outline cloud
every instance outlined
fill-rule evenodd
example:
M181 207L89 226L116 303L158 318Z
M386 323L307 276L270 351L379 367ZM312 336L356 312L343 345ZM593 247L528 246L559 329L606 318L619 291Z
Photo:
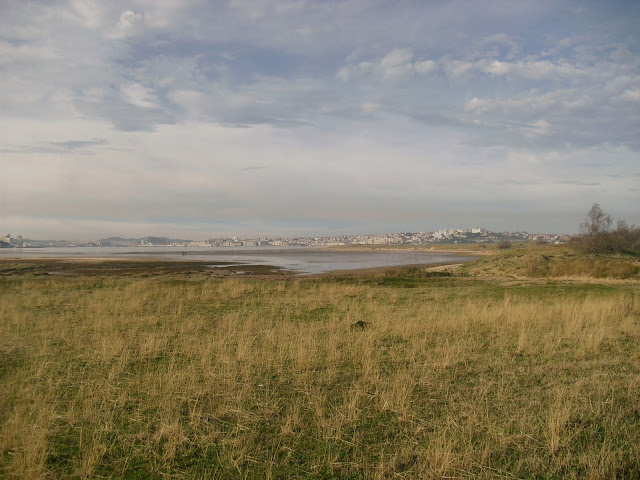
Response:
M392 50L382 57L357 63L348 63L340 68L336 76L341 80L346 82L352 79L365 78L370 78L386 80L390 80L410 77L416 74L423 75L427 75L436 71L438 65L433 60L413 61L414 55L411 49L405 48Z
M640 101L640 88L631 88L633 89L628 89L623 92L614 99L616 100L622 100L620 101L639 103Z
M413 57L413 52L409 49L396 49L384 56L375 67L383 78L391 78L400 77L412 73L414 69L412 61Z
M473 67L484 73L496 76L516 76L527 79L541 80L545 79L556 79L565 77L570 78L574 78L579 75L584 75L584 73L572 66L567 64L556 64L547 60L533 61L506 62L495 60L490 62L485 60L478 63Z
M640 149L640 140L635 132L640 126L640 111L632 106L635 101L624 98L624 92L612 92L595 85L583 85L585 86L540 92L534 90L503 99L474 98L467 102L464 108L465 117L484 122L488 125L494 122L497 130L512 135L509 144L537 145L551 147L571 144L589 146L612 144L623 145L636 150ZM501 143L506 141L504 137L497 137L495 141ZM524 142L524 137L528 138L531 142Z
M0 67L7 67L16 64L28 64L32 62L50 61L55 60L57 56L50 46L42 45L32 45L28 44L12 43L0 40Z
M129 37L135 35L143 28L144 22L144 14L134 12L130 10L125 10L121 15L114 29L109 36L116 39Z
M30 145L14 146L0 149L0 152L7 153L56 153L60 154L84 152L85 153L92 153L94 147L101 147L109 144L108 140L104 138L95 138L90 140L71 140L61 141L39 142Z
M101 26L102 20L102 13L100 3L94 0L72 0L70 4L74 13L76 14L79 21L88 29L95 29Z
M142 108L157 108L158 104L157 99L150 89L138 83L130 83L121 86L121 94L123 99L127 102L135 106Z
M568 181L560 181L562 182L557 182L558 184L567 185L589 186L599 186L602 184L598 182L588 182Z
M438 67L436 62L432 60L425 60L423 61L419 61L414 63L414 68L416 72L421 75L427 75L435 72Z
M85 149L89 147L106 145L108 142L105 138L99 138L101 139L83 140L71 140L60 142L49 142L52 146L70 150Z
M169 111L165 109L144 107L125 102L117 102L117 101L105 103L76 100L74 103L75 108L84 115L99 119L108 119L118 131L152 131L158 124L170 124L175 122L175 116Z
M475 39L473 43L473 51L475 55L481 58L503 58L507 60L512 60L521 56L523 47L517 36L514 36L503 33L497 33Z
M474 71L474 63L468 61L445 58L441 60L444 70L450 79L459 80L469 79L473 75Z
M30 229L44 213L85 229L90 218L109 228L134 228L135 221L171 229L187 223L214 230L222 223L248 229L272 225L290 229L375 228L427 229L441 222L499 218L495 211L516 223L527 218L553 218L559 204L583 213L595 199L622 212L637 204L637 154L640 147L640 50L635 30L640 6L588 4L579 15L557 2L385 2L380 0L224 2L145 0L78 1L6 2L0 4L0 121L4 139L0 181L5 218L23 218ZM18 231L13 224L0 224L0 231Z
M287 80L281 78L260 75L256 77L253 83L247 85L232 87L219 82L209 82L207 90L201 89L178 90L169 94L168 99L180 108L181 115L185 118L231 126L244 126L268 124L281 127L296 127L313 125L315 116L334 101L337 106L339 103L330 92L326 92L320 83L313 79L304 78Z

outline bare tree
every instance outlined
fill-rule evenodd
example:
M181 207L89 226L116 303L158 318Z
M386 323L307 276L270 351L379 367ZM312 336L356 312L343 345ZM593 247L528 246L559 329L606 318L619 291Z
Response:
M597 203L594 203L587 215L585 221L580 224L582 234L574 238L573 242L574 246L587 252L596 253L617 252L636 253L640 253L640 228L628 224L623 220L619 220L615 229L612 229L613 220L611 216L603 211Z
M585 220L580 226L583 234L588 235L595 235L601 233L609 232L613 222L612 217L604 212L601 208L598 203L594 203L589 211Z

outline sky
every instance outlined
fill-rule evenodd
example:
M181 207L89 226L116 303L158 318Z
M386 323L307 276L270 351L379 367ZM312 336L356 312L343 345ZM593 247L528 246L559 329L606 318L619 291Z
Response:
M159 236L198 239L232 236L300 236L429 231L447 228L481 227L496 231L575 233L594 201L615 218L640 225L640 2L635 1L293 0L135 0L7 1L0 1L0 233L52 239Z

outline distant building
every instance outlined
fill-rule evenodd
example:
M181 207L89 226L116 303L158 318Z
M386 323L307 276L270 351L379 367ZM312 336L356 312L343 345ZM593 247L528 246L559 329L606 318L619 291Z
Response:
M13 236L10 233L0 237L0 248L23 247L23 240L21 235Z

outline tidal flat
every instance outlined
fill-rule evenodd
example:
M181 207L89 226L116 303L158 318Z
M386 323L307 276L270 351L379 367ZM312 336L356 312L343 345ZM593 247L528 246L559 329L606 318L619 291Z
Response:
M630 265L600 277L588 269L602 266L561 249L521 247L458 267L414 267L300 278L274 270L226 276L213 275L198 262L158 262L153 269L142 268L138 262L35 260L0 261L0 476L15 478L638 478L640 474L640 283L636 258L606 259ZM367 329L349 328L358 322L367 322Z

